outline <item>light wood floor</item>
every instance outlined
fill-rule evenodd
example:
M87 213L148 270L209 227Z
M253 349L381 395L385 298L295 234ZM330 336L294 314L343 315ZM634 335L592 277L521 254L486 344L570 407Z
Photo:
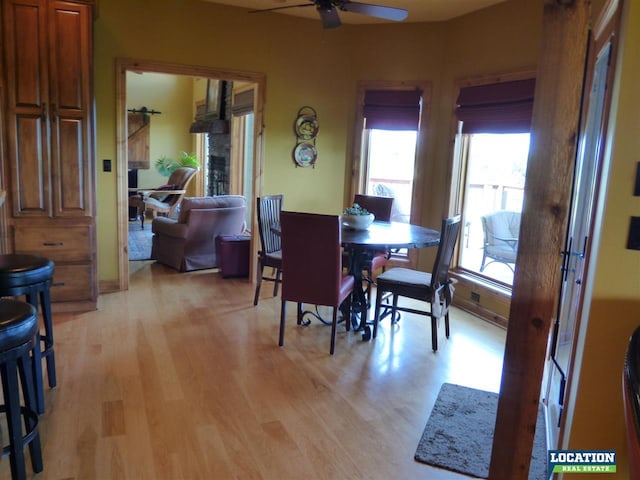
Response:
M44 452L44 479L396 479L462 479L467 477L414 461L414 452L443 381L494 391L499 390L505 331L458 310L452 311L451 338L447 341L440 327L440 350L432 353L427 318L406 314L394 329L385 320L375 341L362 342L360 334L339 329L335 356L328 355L330 328L315 322L310 327L297 327L294 318L295 306L290 304L284 349L277 346L280 300L270 297L272 284L265 283L258 308L252 305L253 287L244 280L225 280L212 270L180 274L153 262L131 262L130 291L101 295L98 312L54 315L58 388L46 391L46 412L39 420ZM0 478L10 478L7 458L0 461Z

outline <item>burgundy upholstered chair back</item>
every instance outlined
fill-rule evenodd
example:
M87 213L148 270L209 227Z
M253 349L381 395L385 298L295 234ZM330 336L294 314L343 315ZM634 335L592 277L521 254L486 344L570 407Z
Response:
M354 203L357 203L375 216L375 221L391 222L391 220L394 197L373 196L373 195L356 194L354 197Z
M282 300L320 305L335 306L339 305L342 276L341 229L339 216L291 212L282 211L280 216L281 230L283 282L282 283Z

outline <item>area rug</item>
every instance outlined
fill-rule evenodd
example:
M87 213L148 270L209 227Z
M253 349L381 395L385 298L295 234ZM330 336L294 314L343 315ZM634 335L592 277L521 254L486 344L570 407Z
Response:
M152 239L151 224L150 222L144 225L144 229L142 229L139 221L130 221L128 230L129 234L128 244L129 256L129 261L142 260L149 260L151 257L151 249Z
M479 478L488 478L497 408L498 397L496 393L446 383L442 386L416 451L415 459L421 462ZM544 413L541 406L538 415L529 475L529 480L542 480L546 479L547 463L547 455Z

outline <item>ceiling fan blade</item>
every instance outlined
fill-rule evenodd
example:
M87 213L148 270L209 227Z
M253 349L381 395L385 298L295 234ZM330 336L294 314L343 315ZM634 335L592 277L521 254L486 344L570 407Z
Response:
M308 3L306 4L290 5L258 10L252 10L247 13L255 13L268 12L286 9L302 7L307 7L314 6L314 3Z
M407 10L399 8L367 4L349 1L346 1L340 5L340 9L349 12L363 14L389 20L397 21L401 21L407 18L408 14Z
M339 27L341 24L341 22L336 8L332 7L326 8L318 4L317 9L320 15L324 28L326 29Z

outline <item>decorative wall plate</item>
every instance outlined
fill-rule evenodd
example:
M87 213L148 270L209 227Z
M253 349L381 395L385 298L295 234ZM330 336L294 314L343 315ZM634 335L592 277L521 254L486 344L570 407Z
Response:
M297 137L304 140L308 140L312 139L317 135L319 127L318 122L315 116L304 115L298 117L296 121L295 128L296 133Z
M317 153L316 149L314 145L310 143L302 143L297 145L294 150L294 157L295 161L299 166L303 167L312 166L315 162L317 157Z

